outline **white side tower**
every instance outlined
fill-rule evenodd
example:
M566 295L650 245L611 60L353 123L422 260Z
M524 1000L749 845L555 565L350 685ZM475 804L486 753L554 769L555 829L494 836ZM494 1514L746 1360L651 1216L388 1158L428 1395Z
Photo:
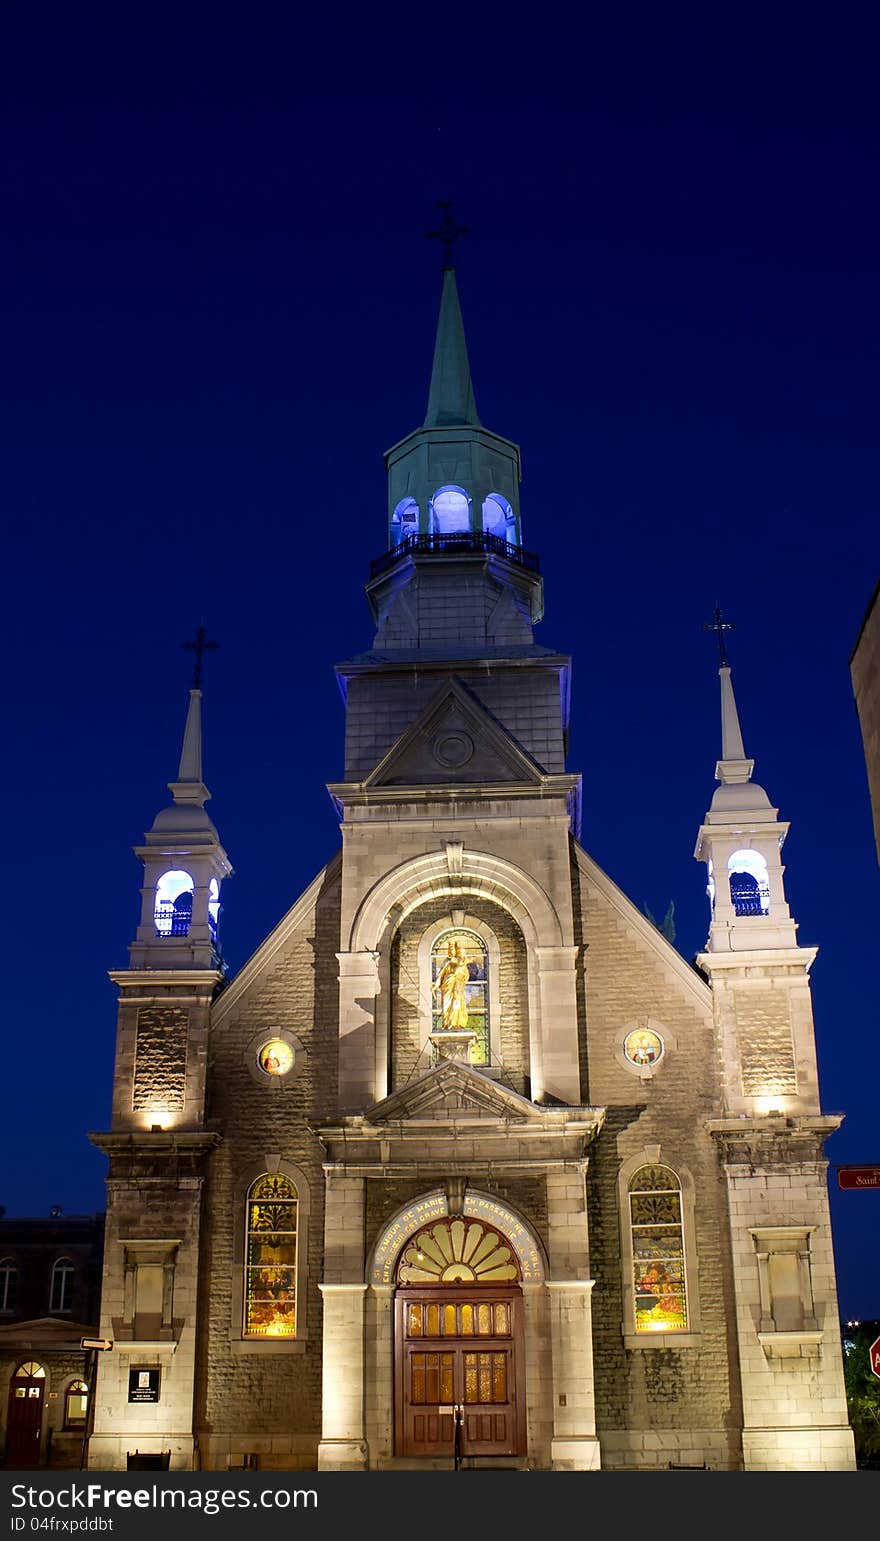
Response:
M191 1469L194 1460L193 1409L202 1194L207 1162L221 1136L205 1127L205 1086L211 1004L224 979L217 935L221 881L233 870L204 806L209 794L202 778L200 665L205 633L199 630L196 675L190 697L177 780L169 784L173 802L158 814L136 854L144 864L141 916L128 967L109 975L120 991L111 1130L90 1137L109 1158L107 1219L102 1282L101 1334L114 1342L114 1352L101 1355L88 1464L96 1469L124 1469L129 1451L157 1460L168 1451L172 1468Z
M743 1444L746 1469L824 1470L854 1468L853 1438L847 1420L823 1142L841 1123L841 1115L821 1115L809 975L817 948L799 946L784 891L781 847L788 830L763 789L751 781L754 762L745 755L729 666L721 653L722 754L715 770L719 785L698 836L695 856L707 863L712 914L707 948L697 959L713 990L716 1037L725 1115L710 1122L727 1175L743 1409Z

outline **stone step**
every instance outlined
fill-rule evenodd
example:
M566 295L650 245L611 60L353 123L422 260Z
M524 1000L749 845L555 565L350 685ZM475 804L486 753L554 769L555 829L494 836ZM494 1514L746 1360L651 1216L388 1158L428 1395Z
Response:
M449 1457L421 1458L381 1457L374 1469L386 1471L454 1471L453 1457ZM462 1457L459 1470L463 1472L472 1471L527 1471L528 1467L523 1457Z

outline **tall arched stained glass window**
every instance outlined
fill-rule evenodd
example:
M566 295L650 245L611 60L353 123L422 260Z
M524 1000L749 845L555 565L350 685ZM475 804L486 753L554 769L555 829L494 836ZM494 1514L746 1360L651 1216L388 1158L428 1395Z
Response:
M292 1180L283 1174L263 1174L252 1184L248 1192L245 1279L244 1335L258 1337L294 1337L296 1333L297 1211L297 1190Z
M475 932L463 929L445 931L435 940L431 953L432 1032L454 1031L475 1033L468 1054L470 1063L482 1065L490 1063L488 981L488 957L486 945Z
M688 1320L682 1214L682 1197L679 1179L669 1167L652 1165L642 1167L634 1173L628 1185L631 1228L636 1332L688 1330Z

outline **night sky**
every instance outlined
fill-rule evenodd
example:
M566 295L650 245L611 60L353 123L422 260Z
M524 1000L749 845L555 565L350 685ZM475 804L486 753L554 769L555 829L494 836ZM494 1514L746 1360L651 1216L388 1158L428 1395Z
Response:
M0 307L0 507L3 523L4 1081L0 1197L10 1215L101 1209L105 1163L85 1134L109 1125L116 1000L106 970L123 966L138 918L140 867L132 855L176 771L192 660L180 647L202 619L220 644L205 665L205 771L215 820L237 873L224 889L223 944L236 971L339 845L326 783L342 774L343 710L331 667L373 640L363 584L386 539L383 451L423 420L440 283L438 246L423 239L445 197L469 229L456 258L478 407L484 424L523 445L523 542L542 559L547 612L535 638L574 655L570 768L584 773L584 845L631 898L660 917L674 900L678 948L690 960L707 939L705 872L691 857L721 751L715 645L703 627L718 602L735 623L729 648L747 752L791 832L785 847L787 892L803 944L820 944L813 980L824 1109L848 1114L828 1148L843 1314L880 1317L880 1193L837 1193L833 1165L879 1159L877 958L880 882L848 659L878 574L878 40L868 8L817 15L785 7L705 7L686 22L655 8L395 8L215 7L0 5Z

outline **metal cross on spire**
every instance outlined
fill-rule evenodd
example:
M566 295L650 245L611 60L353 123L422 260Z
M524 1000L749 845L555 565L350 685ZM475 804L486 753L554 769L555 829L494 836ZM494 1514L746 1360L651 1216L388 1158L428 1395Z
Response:
M214 641L208 640L206 628L202 622L197 630L194 640L183 642L182 647L195 653L195 658L192 688L197 690L201 688L201 681L204 655L207 650L216 648L218 644Z
M457 225L451 214L451 202L447 200L440 200L438 204L443 214L439 229L426 233L426 239L437 239L443 243L443 269L453 268L453 251L455 242L463 235L469 233L469 228L461 225Z
M734 624L724 619L720 607L716 605L712 621L703 625L703 629L707 631L714 631L716 634L719 652L719 662L721 667L729 667L729 661L726 653L724 633L735 629Z

